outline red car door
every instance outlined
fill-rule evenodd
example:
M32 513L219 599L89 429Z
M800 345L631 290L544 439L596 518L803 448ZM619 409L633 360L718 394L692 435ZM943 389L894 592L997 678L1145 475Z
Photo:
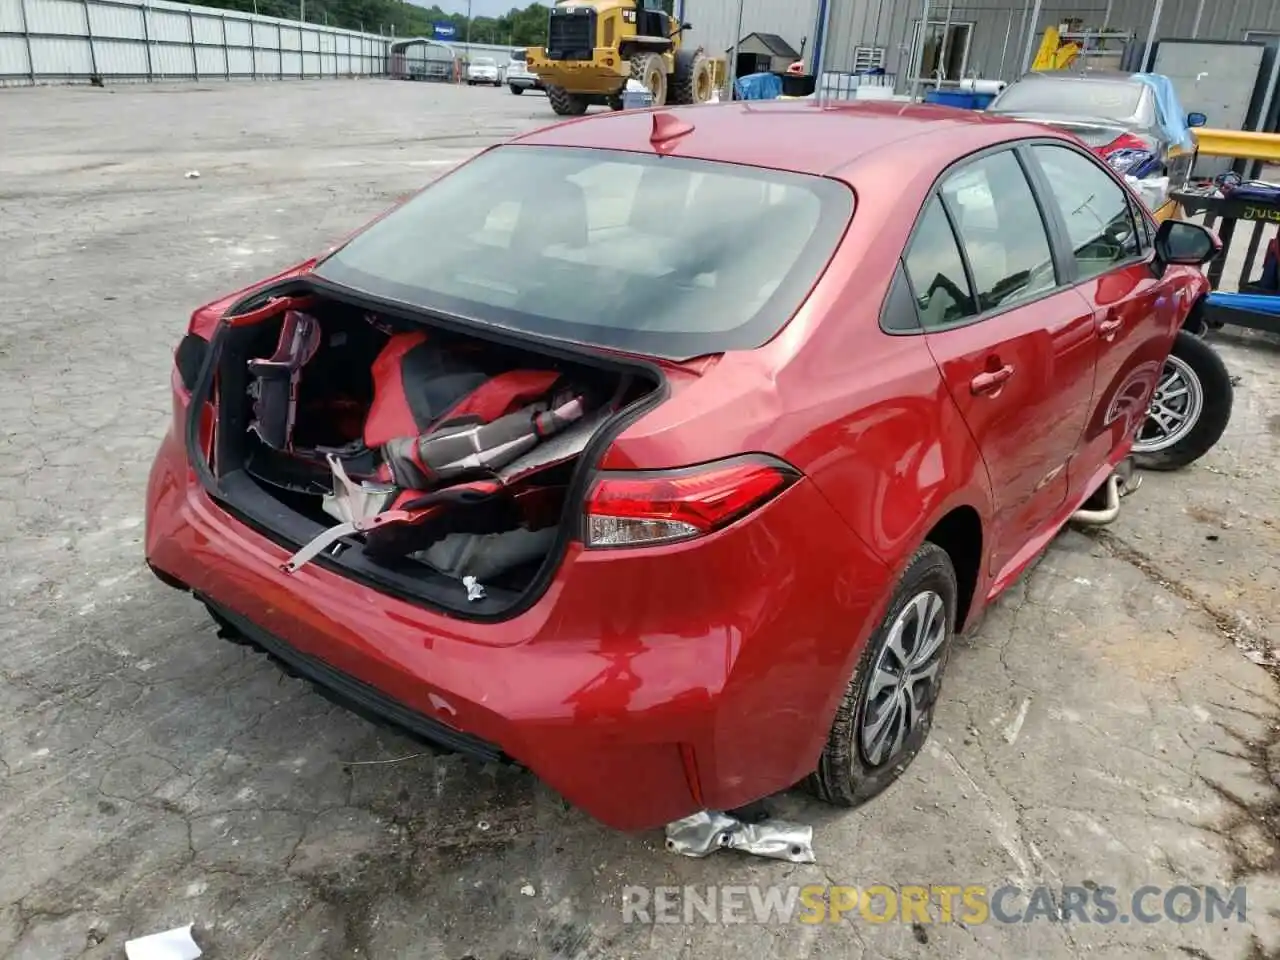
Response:
M1043 173L1044 192L1060 217L1073 257L1077 288L1092 310L1100 349L1094 404L1076 465L1072 470L1072 487L1083 496L1100 468L1122 456L1135 432L1146 419L1169 345L1177 330L1180 311L1172 285L1157 277L1152 267L1154 256L1151 228L1137 202L1096 159L1066 145L1038 144L1027 151ZM1176 405L1179 397L1158 398Z
M1068 498L1068 463L1077 449L1091 406L1098 346L1092 309L1075 291L1060 282L1047 229L1020 160L1011 148L984 155L947 175L927 207L904 258L925 329L925 337L950 393L978 446L991 479L996 512L992 534L992 574L1016 570L1038 550Z

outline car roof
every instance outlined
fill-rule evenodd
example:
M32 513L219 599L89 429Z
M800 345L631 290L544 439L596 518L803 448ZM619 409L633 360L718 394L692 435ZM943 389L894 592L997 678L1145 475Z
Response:
M663 145L663 154L845 178L844 174L868 159L887 154L908 153L916 171L943 167L969 152L1010 140L1040 136L1063 137L1056 131L971 110L893 102L804 100L742 101L597 114L535 130L510 142L527 145L580 147L652 153L655 149L650 141L654 114L665 114L694 128Z

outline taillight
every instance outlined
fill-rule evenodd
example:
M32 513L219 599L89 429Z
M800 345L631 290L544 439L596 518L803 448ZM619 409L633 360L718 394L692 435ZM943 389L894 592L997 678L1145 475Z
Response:
M1096 149L1095 153L1105 160L1116 172L1141 177L1159 167L1159 148L1157 142L1129 133L1123 133L1114 140Z
M1114 140L1099 148L1098 152L1105 156L1120 150L1145 150L1149 151L1154 149L1155 144L1131 133L1123 133Z
M598 548L653 545L690 539L722 528L763 506L797 480L801 474L788 465L771 457L753 455L673 471L601 473L586 500L584 540L588 547Z

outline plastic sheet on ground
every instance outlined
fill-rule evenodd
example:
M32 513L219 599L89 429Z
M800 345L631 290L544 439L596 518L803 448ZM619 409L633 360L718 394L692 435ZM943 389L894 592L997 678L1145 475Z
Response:
M125 952L128 960L197 960L203 953L192 937L192 924L126 941Z

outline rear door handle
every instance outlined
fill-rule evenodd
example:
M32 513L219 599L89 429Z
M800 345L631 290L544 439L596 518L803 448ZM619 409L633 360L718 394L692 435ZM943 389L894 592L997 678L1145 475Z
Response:
M1109 317L1100 322L1098 326L1099 335L1105 339L1110 339L1120 330L1123 325L1123 319L1118 317Z
M971 392L975 395L991 394L996 392L1014 375L1014 368L1007 364L997 369L984 372L973 377L971 381Z

